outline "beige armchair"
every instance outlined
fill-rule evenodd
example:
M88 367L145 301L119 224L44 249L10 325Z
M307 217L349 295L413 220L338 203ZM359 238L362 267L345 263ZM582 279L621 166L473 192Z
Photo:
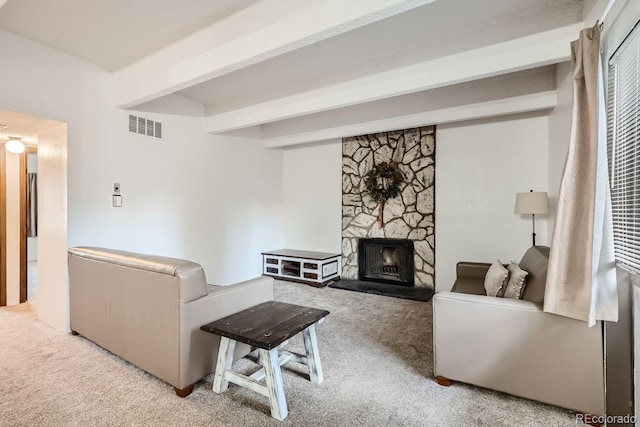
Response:
M200 330L200 326L263 302L273 300L273 278L261 277L228 286L208 286L201 265L189 261L102 248L77 247L69 249L70 326L73 333L81 335L144 370L174 386L177 394L183 398L192 392L194 383L213 372L215 368L220 337ZM249 345L236 345L235 360L250 352Z
M451 292L438 292L433 299L434 372L440 384L447 385L454 380L496 390L558 406L583 413L605 415L602 324L590 328L584 322L544 312L542 308L549 252L549 248L536 246L526 252L519 264L521 268L529 272L522 300L488 297L484 291L484 277L491 264L462 262L457 265L457 279Z

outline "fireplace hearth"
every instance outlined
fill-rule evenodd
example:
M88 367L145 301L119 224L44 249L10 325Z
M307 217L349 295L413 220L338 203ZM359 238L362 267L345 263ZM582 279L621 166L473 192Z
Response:
M329 287L393 297L429 302L434 293L433 288L421 287L415 287L414 272L414 241L403 239L361 238L358 242L358 266L359 276L358 280L346 279L341 279L329 285Z
M414 241L403 239L362 238L358 240L358 262L359 280L401 286L414 287Z

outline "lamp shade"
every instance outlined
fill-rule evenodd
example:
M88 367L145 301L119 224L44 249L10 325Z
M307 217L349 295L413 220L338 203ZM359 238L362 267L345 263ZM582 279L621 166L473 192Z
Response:
M5 146L6 150L10 152L15 154L19 154L25 151L25 145L22 143L20 138L10 137L8 142L7 142Z
M525 192L517 193L514 214L545 214L549 213L549 204L547 192Z

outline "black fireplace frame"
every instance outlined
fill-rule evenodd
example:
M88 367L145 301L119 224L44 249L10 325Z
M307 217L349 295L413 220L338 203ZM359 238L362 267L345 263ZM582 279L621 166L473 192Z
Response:
M415 286L414 244L413 240L403 239L375 238L358 238L358 270L359 280L387 284L396 286L413 287ZM401 248L407 251L408 255L405 260L405 267L408 272L407 276L401 279L382 278L369 275L367 271L366 256L366 245L377 245L387 247Z

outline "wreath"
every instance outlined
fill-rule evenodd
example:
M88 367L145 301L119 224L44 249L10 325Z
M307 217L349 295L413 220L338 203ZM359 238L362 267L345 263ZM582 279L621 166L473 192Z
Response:
M372 199L380 204L379 215L379 222L381 229L384 224L383 216L384 206L386 201L399 195L400 193L400 186L404 181L404 177L396 162L391 161L389 162L375 164L371 170L365 175L364 179L365 189L367 193Z

